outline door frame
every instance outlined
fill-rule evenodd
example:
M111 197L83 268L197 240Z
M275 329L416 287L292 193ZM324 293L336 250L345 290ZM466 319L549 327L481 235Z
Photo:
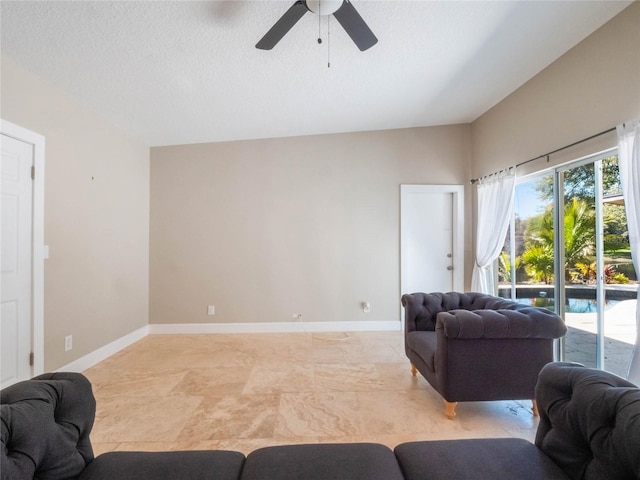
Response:
M464 291L464 190L464 185L439 185L417 184L401 184L400 213L400 267L401 271L400 278L400 294L402 295L407 281L406 248L404 244L406 240L405 227L402 221L406 216L407 195L414 193L427 193L452 194L452 243L453 289L460 292ZM404 317L402 305L400 308L401 321L404 329Z
M38 375L44 372L44 263L45 257L44 234L44 189L45 157L45 137L41 135L0 118L0 133L33 146L33 163L34 169L32 215L32 292L32 341L33 363L31 370L32 376Z

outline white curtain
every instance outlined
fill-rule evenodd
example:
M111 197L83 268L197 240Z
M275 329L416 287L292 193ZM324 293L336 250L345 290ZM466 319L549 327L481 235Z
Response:
M472 291L496 295L496 289L493 266L502 249L510 221L510 217L513 207L515 180L515 174L512 170L487 177L478 181L477 190L477 219L476 242L476 257L472 277L471 287Z
M640 276L640 119L624 125L617 126L618 140L618 157L621 183L626 212L631 252L636 274ZM640 385L640 287L638 297L638 302L636 306L636 324L637 328L635 348L631 359L628 378L633 383Z

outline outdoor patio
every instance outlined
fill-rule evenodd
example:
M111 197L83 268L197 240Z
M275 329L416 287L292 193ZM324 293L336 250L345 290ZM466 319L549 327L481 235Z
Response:
M624 300L605 310L604 329L604 352L605 370L626 377L632 352L636 341L636 316L637 300ZM565 313L565 319L568 329L565 339L565 360L578 362L590 367L595 367L596 357L597 312L587 313Z
M636 317L638 283L622 285L606 285L605 294L608 301L613 300L604 309L604 369L621 376L626 377L637 336ZM564 342L565 361L577 362L590 367L596 367L596 349L597 315L595 304L595 287L588 285L569 285L566 290L567 298L589 300L594 302L593 306L580 313L566 311L565 319L568 329ZM524 303L530 301L532 305L542 306L553 310L552 302L554 291L553 286L543 285L518 284L517 295L519 301ZM508 297L508 286L501 285L500 296Z

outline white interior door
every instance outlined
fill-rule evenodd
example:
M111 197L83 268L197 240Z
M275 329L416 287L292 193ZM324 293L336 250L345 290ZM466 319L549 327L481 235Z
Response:
M464 279L463 264L463 187L456 185L401 185L401 294L419 292L435 292L462 291Z
M0 198L1 224L0 267L1 272L0 287L0 315L1 373L0 386L4 387L32 376L32 323L33 319L32 302L32 260L33 184L31 175L34 158L34 146L2 134L0 138L1 153L0 172L1 181Z

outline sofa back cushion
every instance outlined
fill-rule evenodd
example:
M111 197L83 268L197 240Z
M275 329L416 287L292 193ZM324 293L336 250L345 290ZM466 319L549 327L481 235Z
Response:
M476 310L487 309L496 310L500 309L517 310L521 308L531 308L509 300L485 294L472 292L468 293L454 292L444 293L436 292L434 293L420 293L406 294L402 296L402 304L405 309L405 327L407 331L422 330L435 331L437 314L441 312L459 309L470 310Z
M540 374L536 390L536 397L540 411L540 421L535 442L551 458L573 479L588 480L606 479L611 480L640 479L640 389L623 379L607 372L586 368L576 364L562 363L551 363L544 367Z
M95 401L89 381L82 374L72 373L50 373L8 387L0 392L1 434L0 475L2 480L59 480L76 478L93 458L93 453L89 438L95 415Z
M449 339L507 338L512 339L518 338L525 339L553 339L562 337L566 334L567 328L565 324L559 316L549 310L538 308L521 306L524 308L510 309L454 310L438 313L436 323L436 331L442 330L445 336Z

